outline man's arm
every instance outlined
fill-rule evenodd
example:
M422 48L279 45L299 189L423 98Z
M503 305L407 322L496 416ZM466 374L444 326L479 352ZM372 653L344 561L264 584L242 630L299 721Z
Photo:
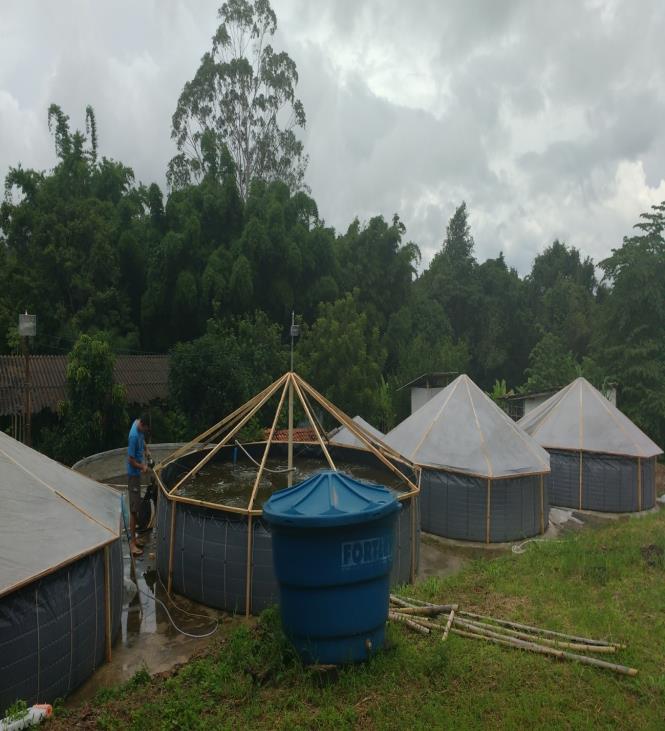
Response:
M142 472L146 472L148 468L146 463L137 461L132 455L128 455L128 460L131 466L142 471Z

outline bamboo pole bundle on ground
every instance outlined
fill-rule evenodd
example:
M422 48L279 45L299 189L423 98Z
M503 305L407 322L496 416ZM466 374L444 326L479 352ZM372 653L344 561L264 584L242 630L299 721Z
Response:
M570 642L553 638L536 635L532 633L522 632L503 626L477 621L468 620L468 623L478 627L514 637L531 641L537 640L539 643L563 648L582 650L586 652L609 653L615 653L618 649L616 645L610 645L588 644L574 642Z
M567 641L579 642L584 644L608 646L614 646L620 649L625 649L625 645L604 640L597 640L568 634L506 620L496 618L486 615L482 615L460 610L459 614L464 617L474 620L481 620L533 633L546 635L554 637L559 637Z
M578 652L613 653L626 645L567 634L459 610L456 604L451 605L424 603L418 606L412 606L418 601L391 594L390 618L407 626L420 634L429 634L434 630L443 631L442 640L446 639L449 633L511 647L597 667L630 676L638 675L636 669L580 654ZM446 625L435 621L443 613L448 613Z
M639 672L636 669L621 665L610 663L597 658L589 657L568 652L551 647L540 645L534 642L528 642L514 638L506 637L503 639L487 637L477 632L472 632L454 627L450 630L458 635L487 641L503 645L510 646L541 654L551 655L561 659L567 659L579 662L585 664L611 670L616 673L634 676Z

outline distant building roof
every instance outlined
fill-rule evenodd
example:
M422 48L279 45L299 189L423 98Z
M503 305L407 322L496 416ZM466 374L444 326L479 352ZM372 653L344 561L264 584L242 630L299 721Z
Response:
M424 387L428 388L439 387L444 387L454 380L459 374L458 372L433 372L429 373L425 373L409 382L404 384L397 389L398 391L408 387Z
M128 403L146 404L154 400L168 398L169 355L117 355L114 368L114 380L125 387ZM45 409L56 410L59 403L66 399L66 377L67 355L32 355L30 361L31 401L33 414ZM25 370L24 356L0 355L0 416L9 415L22 411Z

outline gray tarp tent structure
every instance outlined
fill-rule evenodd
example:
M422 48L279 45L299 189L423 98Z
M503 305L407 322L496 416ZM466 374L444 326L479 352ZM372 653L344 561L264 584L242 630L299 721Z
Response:
M498 542L523 538L544 532L548 522L549 510L544 476L549 472L549 458L547 452L525 433L481 390L465 375L461 375L388 434L384 441L395 450L422 468L421 483L421 526L423 530L449 538L490 542Z
M346 426L341 426L334 430L328 435L331 443L337 445L348 446L360 449L365 449L364 445L358 437ZM386 435L374 427L357 414L352 420L358 427L371 436L382 441Z
M523 417L517 424L550 452L551 470L549 481L550 502L554 505L607 512L632 512L652 508L655 504L655 461L662 450L584 378L580 377Z
M0 714L18 699L31 703L52 701L67 694L79 685L110 656L111 645L121 629L123 570L120 540L120 499L115 491L71 470L0 432Z

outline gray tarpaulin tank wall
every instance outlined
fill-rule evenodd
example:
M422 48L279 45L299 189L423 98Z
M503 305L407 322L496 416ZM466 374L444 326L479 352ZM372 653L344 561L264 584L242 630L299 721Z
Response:
M157 509L157 571L168 589L208 605L234 612L257 613L277 600L277 585L273 568L271 534L258 509L241 508L185 497L177 486L180 480L214 449L211 464L232 462L239 453L233 442L200 448L209 435L193 448L187 445L157 467L160 490ZM392 583L401 584L414 580L419 558L419 530L417 469L385 447L389 467L369 449L355 449L331 443L319 432L324 445L316 441L295 443L296 459L319 459L322 468L329 468L328 459L383 470L386 478L396 478L390 467L404 473L408 479L398 490L398 498L403 505L397 527ZM288 447L284 442L268 441L242 445L241 457L259 466L264 458L287 461ZM348 422L352 433L362 440L368 438L349 417L337 411ZM302 394L309 387L310 394L319 394L293 373ZM289 385L285 379L290 373L273 383L273 393ZM236 413L241 422L243 413L248 415L257 402L249 402L250 408L241 407ZM221 433L230 434L228 422Z
M551 473L548 479L550 502L554 505L606 512L634 512L654 508L656 499L655 480L655 461L662 450L631 421L584 378L578 378L521 419L518 424L550 453Z
M388 434L384 442L422 468L420 508L422 530L447 538L489 542L517 540L545 532L549 519L549 505L545 477L549 471L549 455L526 434L486 395L465 375L461 375Z
M0 432L0 620L0 713L19 699L28 702L52 702L75 689L110 657L112 644L120 633L123 589L120 535L120 500L116 492L61 465Z

